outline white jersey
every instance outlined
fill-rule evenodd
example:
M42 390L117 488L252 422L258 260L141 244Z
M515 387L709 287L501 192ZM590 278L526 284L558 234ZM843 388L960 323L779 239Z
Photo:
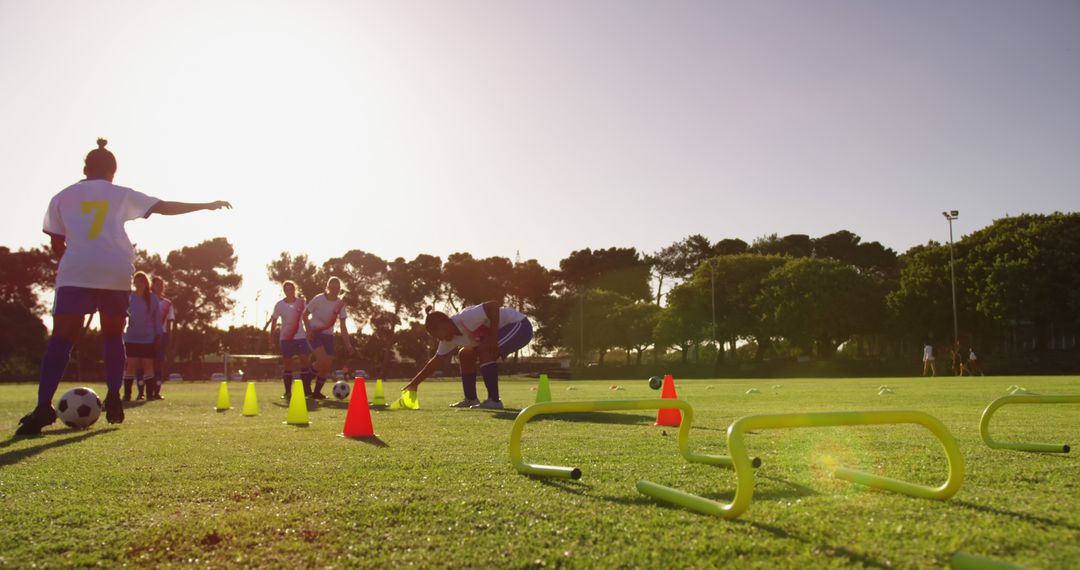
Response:
M333 300L328 299L323 292L311 299L307 306L307 313L312 315L309 323L311 331L315 333L333 334L335 325L339 321L347 318L347 312L344 301L340 298Z
M159 297L160 307L160 314L164 331L164 325L167 325L168 321L175 321L175 312L173 304L168 298Z
M304 299L297 297L291 303L283 299L278 301L275 306L271 318L272 320L281 319L280 340L291 340L306 339L305 330L302 318L306 307Z
M150 209L160 200L125 187L117 186L105 180L96 179L81 181L63 190L51 200L44 219L43 230L48 234L65 237L66 250L60 261L56 281L56 287L70 286L110 290L131 291L132 285L134 251L123 225L128 221L149 216Z
M976 361L977 357L973 350L972 349L969 353L968 357L969 361Z
M440 342L436 353L438 357L451 353L455 348L479 346L480 341L492 333L490 320L482 305L476 305L465 309L450 318L461 334L455 336L450 340ZM524 314L510 307L500 307L499 312L499 328L518 322L527 318Z
M932 345L927 345L924 347L924 351L923 360L926 361L932 361L935 359Z

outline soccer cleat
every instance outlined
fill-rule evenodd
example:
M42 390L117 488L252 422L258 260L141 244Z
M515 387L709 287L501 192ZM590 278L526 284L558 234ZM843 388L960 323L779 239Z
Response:
M326 396L320 392L317 391L313 393L311 397L314 399L319 400L326 399Z
M451 408L455 408L464 409L471 408L480 404L480 401L476 399L464 399L461 401L450 405Z
M486 409L499 410L504 409L503 403L499 400L487 400L483 402L472 406L473 409Z
M111 391L107 394L104 404L108 423L113 424L123 423L125 416L122 403L118 393Z
M285 392L280 398L280 399L288 401L291 399L291 395L289 392Z
M16 431L16 435L35 435L40 434L42 428L55 422L58 416L51 406L43 407L39 406L30 413L19 420L20 426Z

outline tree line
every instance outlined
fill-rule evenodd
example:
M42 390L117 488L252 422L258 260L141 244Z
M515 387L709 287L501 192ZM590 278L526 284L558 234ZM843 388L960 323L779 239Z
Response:
M426 304L452 311L493 298L527 313L537 324L536 353L568 357L578 364L609 364L614 353L620 364L643 364L661 361L722 363L796 357L831 360L841 351L855 358L916 357L907 354L928 341L944 348L951 345L953 324L948 245L932 241L901 253L843 230L817 237L800 234L763 236L751 242L692 235L650 254L629 246L574 250L555 267L496 256L479 259L464 251L442 258L427 254L389 260L363 250L351 250L317 265L303 253L283 252L266 266L270 281L294 280L307 299L319 293L330 275L338 276L350 292L345 298L351 318L364 329L355 333L362 360L372 366L394 360L423 360L433 347L421 324ZM1080 213L1004 217L954 243L960 341L985 353L1075 347L1075 331L1080 319ZM231 243L221 237L161 255L138 251L137 268L166 278L178 315L177 358L192 359L224 349L234 353L271 350L256 327L217 331L214 324L235 307L234 292L242 284ZM34 368L44 337L46 304L41 301L55 275L55 263L44 248L14 251L0 247L0 319L5 320L1 372Z

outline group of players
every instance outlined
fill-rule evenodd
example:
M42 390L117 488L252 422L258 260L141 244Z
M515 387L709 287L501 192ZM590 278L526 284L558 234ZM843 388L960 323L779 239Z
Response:
M958 341L951 350L951 364L953 375L958 376L964 376L985 375L973 347L968 347L966 356ZM933 344L926 342L923 351L923 376L936 376L936 358Z
M98 314L102 333L107 394L104 403L106 421L115 424L125 421L123 400L130 400L132 386L141 371L138 398L162 399L160 377L170 324L175 317L171 304L163 295L165 282L134 271L134 250L124 228L125 222L157 214L170 216L232 207L229 202L190 203L161 200L113 183L118 161L103 139L98 139L97 146L84 157L84 179L60 191L49 203L42 228L50 237L52 254L59 259L53 308L53 327L41 362L37 406L20 420L16 435L35 435L58 419L52 403L74 345L84 332L87 315ZM456 356L459 362L464 398L451 406L457 408L502 409L498 386L498 361L529 344L534 330L524 314L495 302L487 302L451 315L428 308L424 327L439 343L435 354L403 390L415 392L420 384ZM341 281L331 277L324 292L305 303L293 282L283 283L284 298L278 302L266 329L281 320L280 336L286 397L290 395L293 374L297 367L307 394L317 399L333 365L335 325L339 323L345 347L352 354ZM475 390L478 373L483 377L488 398L481 403ZM316 380L314 390L309 386L313 375Z

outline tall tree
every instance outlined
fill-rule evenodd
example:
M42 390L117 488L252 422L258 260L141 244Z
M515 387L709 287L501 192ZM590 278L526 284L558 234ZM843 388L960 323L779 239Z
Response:
M413 317L422 318L424 305L438 296L442 280L442 260L438 257L425 254L421 254L409 262L400 256L388 264L382 297L391 304L393 313L404 318Z
M815 253L813 241L808 235L800 234L792 234L781 237L774 233L754 240L750 248L750 252L767 255L784 255L798 258L811 256Z
M232 245L222 236L198 244L170 252L167 257L172 284L169 291L177 314L179 327L197 331L209 331L220 317L232 309L236 303L231 294L241 285L242 277L235 272L237 260Z
M443 268L443 279L447 300L455 310L465 306L474 305L491 300L503 302L506 298L512 285L514 269L512 262L505 257L493 257L477 259L468 253L454 253L448 256Z
M27 308L32 313L41 317L46 311L47 307L41 300L41 292L54 287L57 263L48 249L42 248L22 249L14 251L0 245L0 302L17 304Z
M324 263L317 274L319 282L324 284L332 275L338 277L349 292L343 298L351 318L362 325L370 321L373 316L382 310L378 305L378 297L385 286L387 275L387 262L376 255L360 250L352 250L339 257L331 258Z
M325 286L325 280L320 280L319 270L309 259L306 254L298 254L294 255L287 252L281 252L278 258L270 262L267 266L267 276L274 283L280 284L287 280L295 281L299 289L299 293L306 299L310 299L324 290Z
M647 300L651 298L651 290L649 284L651 268L650 261L646 259L634 248L611 247L606 249L588 249L574 251L566 258L560 261L559 279L564 289L579 292L586 289L597 289L609 291L636 300Z
M807 352L814 348L817 356L823 359L831 358L839 345L858 333L871 333L881 323L884 304L881 291L870 278L860 274L853 268L830 259L805 258L792 260L774 270L762 281L762 293L756 306L765 316L765 323L774 333L787 339Z

